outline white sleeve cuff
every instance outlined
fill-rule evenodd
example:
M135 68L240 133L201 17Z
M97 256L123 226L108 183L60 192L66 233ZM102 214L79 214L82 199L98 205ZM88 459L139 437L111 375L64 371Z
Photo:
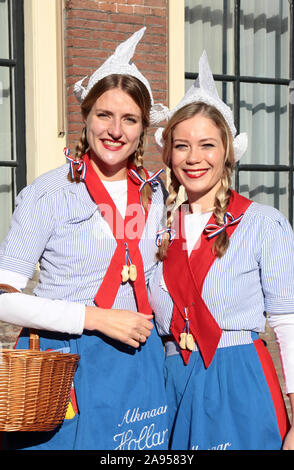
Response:
M0 294L0 320L5 322L24 327L72 334L81 335L84 329L85 313L85 305L73 302L61 300L55 300L33 296L21 293Z
M273 328L275 333L277 342L280 350L280 354L282 366L285 382L285 390L286 394L294 392L294 314L279 314L275 315L269 315L268 320L269 325Z
M29 279L27 276L17 273L8 270L0 269L0 284L7 284L11 286L16 288L17 290L21 290L25 288Z

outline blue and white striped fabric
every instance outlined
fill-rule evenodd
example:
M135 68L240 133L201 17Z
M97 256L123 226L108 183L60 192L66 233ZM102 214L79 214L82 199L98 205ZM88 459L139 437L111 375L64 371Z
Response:
M246 212L230 240L229 248L225 256L215 261L207 275L203 287L202 295L207 306L223 331L219 347L229 346L239 344L246 344L252 342L250 331L264 332L265 320L264 312L276 314L294 313L294 237L292 228L286 218L276 209L256 203L252 203ZM170 335L169 329L173 307L173 301L162 284L162 266L160 263L150 283L150 293L151 305L155 312L158 330L161 335Z
M11 229L0 246L0 268L15 272L31 278L40 259L40 281L35 290L35 295L55 299L62 299L94 306L93 300L102 281L116 247L116 242L98 208L89 195L84 183L73 183L67 180L68 164L39 177L29 186L23 189L16 201L17 206L11 221ZM160 229L163 210L163 196L160 184L153 191L152 205L146 226L139 246L141 251L144 265L147 283L155 267L155 234ZM128 283L121 285L113 308L137 309L132 287Z

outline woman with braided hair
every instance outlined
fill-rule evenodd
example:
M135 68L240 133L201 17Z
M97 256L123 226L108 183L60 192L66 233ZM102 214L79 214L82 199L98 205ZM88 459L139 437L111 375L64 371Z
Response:
M158 237L158 257L161 261L149 285L151 301L159 332L163 337L166 355L165 372L169 414L170 449L219 450L273 450L294 448L294 426L290 427L278 379L268 352L263 342L258 336L264 329L267 311L269 324L274 327L280 348L287 391L293 411L294 407L294 231L286 219L278 210L254 202L242 196L231 188L231 178L235 163L246 149L246 134L236 135L231 110L218 97L205 52L199 62L199 77L175 109L169 112L166 127L156 132L157 141L163 148L163 161L171 171L167 212L166 229L161 231ZM178 195L180 186L184 187L188 200L179 206Z
M161 110L160 105L154 105L149 84L131 60L136 46L146 29L142 28L117 48L115 52L90 78L86 89L80 80L75 86L75 94L81 104L81 113L85 125L74 157L65 149L69 163L38 178L19 195L10 230L0 248L0 282L21 290L34 272L36 263L40 262L40 278L32 297L20 292L8 293L4 285L0 291L0 319L24 327L16 346L22 349L28 348L28 328L38 328L41 350L59 350L79 354L80 358L72 390L70 407L62 425L53 431L37 433L3 433L3 448L8 449L69 450L161 450L167 448L167 412L163 373L164 358L162 344L154 326L146 286L156 265L156 253L155 236L160 227L164 204L163 193L158 174L151 175L143 168L144 136L150 121L156 123Z

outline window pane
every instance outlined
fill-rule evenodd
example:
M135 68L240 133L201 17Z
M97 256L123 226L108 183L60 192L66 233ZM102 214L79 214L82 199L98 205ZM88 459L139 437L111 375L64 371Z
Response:
M12 186L13 188L12 181L13 169L10 168L0 167L0 211L1 215L0 234L0 244L6 235L9 227L9 223L13 209L12 204L13 199Z
M289 91L287 86L261 84L241 83L240 88L240 132L248 132L248 149L246 153L242 158L241 163L264 164L289 164L288 140L289 124Z
M278 78L289 78L289 21L290 17L289 4L288 0L277 0L273 1L263 0L241 0L240 23L240 71L241 75L250 76Z
M234 57L233 38L233 0L207 0L204 2L201 0L185 0L185 68L186 72L197 72L198 65L198 61L204 49L206 50L213 74L232 74L234 66L233 55Z
M0 58L3 59L8 59L10 58L9 49L9 25L8 4L8 0L1 0L0 3Z
M280 210L287 218L289 217L288 210L288 200L289 196L288 191L288 172L250 172L240 171L239 176L239 181L240 185L239 190L240 194L259 203L270 205Z
M11 136L12 129L11 128L11 94L10 73L10 69L6 67L0 67L0 161L10 160L12 159Z

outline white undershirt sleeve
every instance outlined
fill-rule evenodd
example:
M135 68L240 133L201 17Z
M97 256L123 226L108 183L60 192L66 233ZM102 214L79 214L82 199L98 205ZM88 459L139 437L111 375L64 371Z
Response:
M29 280L30 279L26 276L21 274L6 270L2 269L0 269L0 284L6 284L16 288L17 290L21 290L25 288Z
M277 314L275 315L269 315L268 320L269 325L273 328L276 336L277 343L279 347L281 360L285 383L285 393L294 393L294 314Z
M85 305L61 300L55 300L33 296L21 293L7 293L0 295L0 320L5 322L24 327L79 335L83 333L85 317Z
M9 323L23 327L80 335L83 332L85 319L85 305L69 301L49 299L21 293L5 293L0 295L0 320ZM28 278L17 273L5 270L0 270L0 284L7 284L21 290L27 286Z

